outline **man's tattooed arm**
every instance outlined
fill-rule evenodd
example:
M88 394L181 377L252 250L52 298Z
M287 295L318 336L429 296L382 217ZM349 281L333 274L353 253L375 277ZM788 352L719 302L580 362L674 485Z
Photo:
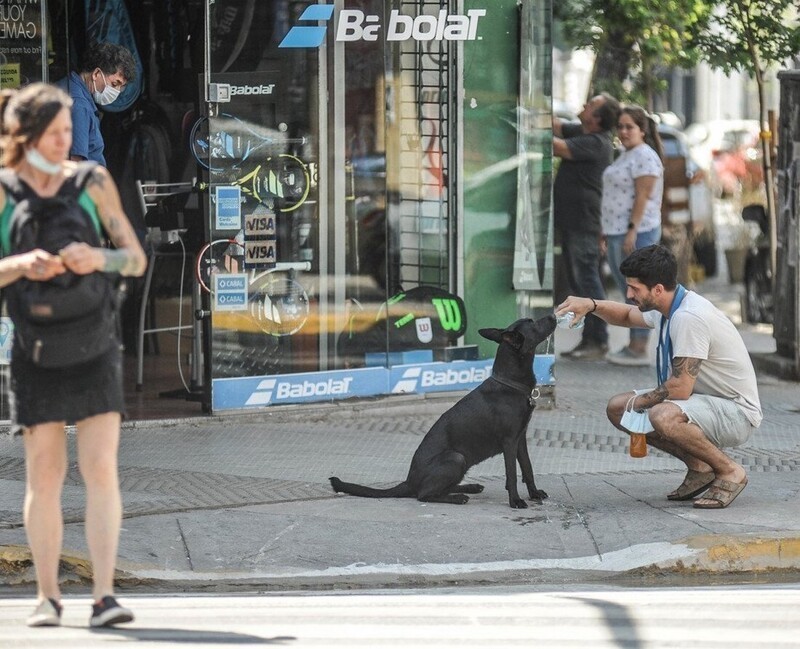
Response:
M660 385L650 392L637 396L632 404L634 410L640 411L651 408L653 406L666 400L669 396L669 392L666 383Z
M682 395L676 397L676 393L683 393L687 387L692 388L699 373L702 360L697 358L675 357L672 362L672 376L667 381L648 393L638 396L633 405L635 410L642 410L650 408L670 398L687 398Z
M685 375L687 375L691 377L693 381L697 379L703 359L681 357L677 357L672 360L673 377L680 378Z

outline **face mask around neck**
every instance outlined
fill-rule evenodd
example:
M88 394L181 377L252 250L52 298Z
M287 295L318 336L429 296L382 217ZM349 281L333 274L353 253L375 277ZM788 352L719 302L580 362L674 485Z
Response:
M97 91L95 82L93 81L94 90L92 94L94 100L98 105L103 106L113 103L118 97L121 91L119 89L115 88L108 83L103 72L101 71L105 85L105 86L102 92Z
M26 150L25 154L27 162L36 169L42 172L50 175L54 175L60 172L62 168L61 163L52 163L42 156L36 148L31 148Z

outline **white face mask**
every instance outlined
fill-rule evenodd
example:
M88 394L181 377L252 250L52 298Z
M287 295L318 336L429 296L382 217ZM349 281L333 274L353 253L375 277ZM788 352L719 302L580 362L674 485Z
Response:
M49 161L35 148L31 148L26 150L25 154L27 162L36 169L50 175L54 175L60 172L62 168L61 163L53 163Z
M108 84L104 74L101 70L105 86L102 92L97 92L95 83L93 79L93 87L95 88L92 94L94 100L98 105L103 106L113 103L118 97L121 91Z
M649 419L649 414L647 410L639 412L632 409L635 396L628 401L625 410L621 418L620 423L624 428L632 433L648 433L653 431L654 429Z

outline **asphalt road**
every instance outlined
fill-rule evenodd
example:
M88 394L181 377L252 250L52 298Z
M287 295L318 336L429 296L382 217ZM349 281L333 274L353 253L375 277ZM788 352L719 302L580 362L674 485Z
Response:
M800 647L800 585L779 587L739 587L656 589L589 589L579 586L538 592L527 588L469 588L348 593L252 594L237 596L130 596L122 600L133 608L138 618L131 624L116 629L88 630L88 599L66 598L63 627L30 629L22 623L32 607L31 599L0 599L0 635L3 647L58 649L108 647L140 642L146 648L240 646L376 648L443 647L508 649L514 647L597 649L628 647L642 649L666 647L743 649Z

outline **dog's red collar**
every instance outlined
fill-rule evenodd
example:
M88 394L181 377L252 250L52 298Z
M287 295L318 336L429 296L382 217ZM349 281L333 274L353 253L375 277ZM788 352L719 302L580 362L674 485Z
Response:
M492 374L490 378L501 384L523 393L528 396L528 403L531 408L535 407L535 402L538 398L540 393L535 383L529 390L529 387L519 382Z

